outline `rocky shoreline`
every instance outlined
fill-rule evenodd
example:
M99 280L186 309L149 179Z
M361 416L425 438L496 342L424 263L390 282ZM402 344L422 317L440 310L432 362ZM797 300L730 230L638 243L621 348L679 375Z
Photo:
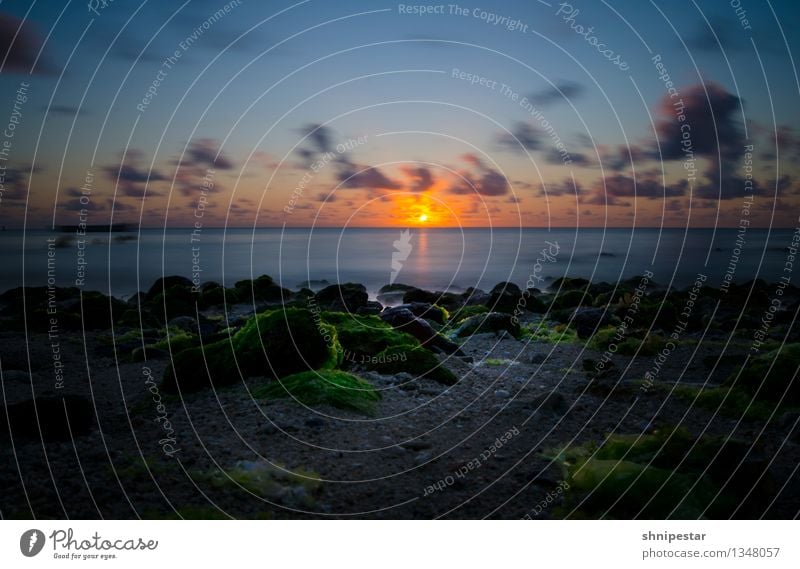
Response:
M757 281L718 290L699 280L684 290L667 289L645 275L613 285L566 278L553 281L548 292L501 282L490 291L436 292L400 284L382 287L375 302L356 282L288 291L266 275L228 288L212 282L198 287L183 277L165 277L127 301L79 290L42 287L10 290L0 296L0 363L3 397L0 515L4 518L274 518L323 517L412 518L793 518L800 508L796 466L800 461L800 384L796 379L800 357L800 338L794 324L800 304L800 289Z

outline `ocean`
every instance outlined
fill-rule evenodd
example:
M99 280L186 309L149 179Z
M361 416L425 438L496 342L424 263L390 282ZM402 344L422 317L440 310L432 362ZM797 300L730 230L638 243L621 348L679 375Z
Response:
M162 275L183 275L201 282L214 281L230 286L240 280L268 274L289 290L305 286L318 289L326 283L357 282L365 285L373 297L381 286L391 282L408 284L431 290L463 290L471 286L487 290L499 282L532 283L542 290L561 276L586 278L596 282L614 282L652 271L658 284L682 287L694 281L699 272L707 276L709 285L719 287L726 278L739 283L759 278L770 282L791 274L786 268L793 245L794 229L748 229L745 233L735 229L663 229L529 228L473 229L411 228L405 238L399 229L355 228L309 228L205 229L193 235L191 229L145 229L133 233L89 234L82 243L72 234L41 230L0 232L0 289L45 285L49 279L58 286L76 286L124 298L147 288Z

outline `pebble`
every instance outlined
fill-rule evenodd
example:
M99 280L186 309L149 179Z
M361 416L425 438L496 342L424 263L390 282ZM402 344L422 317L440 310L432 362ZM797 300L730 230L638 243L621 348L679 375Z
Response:
M500 389L494 392L494 395L499 398L505 399L510 397L510 393L506 390Z

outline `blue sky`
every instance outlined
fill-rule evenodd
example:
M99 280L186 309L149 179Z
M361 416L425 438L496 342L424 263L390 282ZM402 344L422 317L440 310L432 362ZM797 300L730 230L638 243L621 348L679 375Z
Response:
M796 2L742 2L739 14L730 2L575 1L570 4L535 2L460 3L467 16L452 15L449 3L441 5L444 14L404 15L397 2L259 2L251 1L129 2L118 0L93 14L84 3L29 2L8 0L1 4L6 60L0 74L9 115L21 81L30 83L6 178L0 220L9 226L71 222L87 168L95 171L91 200L97 222L116 220L142 220L149 225L185 225L191 221L203 175L219 152L207 222L216 225L342 224L355 209L367 206L359 225L405 225L423 215L436 225L736 225L741 214L743 145L754 144L759 200L754 218L760 224L793 225L799 185L792 157L798 152L798 81L791 57L798 47ZM679 157L658 158L656 141L668 147L672 116L661 105L667 91L651 59L658 53L681 96L696 103L693 125L700 174L687 186ZM299 207L286 216L285 203L315 157L358 135L369 141L337 157L305 188ZM629 65L622 71L575 29L581 25ZM552 132L499 88L503 84L534 103ZM452 77L454 69L484 78L494 89ZM487 23L488 17L517 19L524 31ZM144 112L137 109L161 70L162 80ZM574 162L566 165L556 155L555 135ZM190 47L180 46L204 21L207 26ZM715 128L726 136L710 145L702 142ZM177 50L180 55L167 70L164 61ZM776 135L781 146L780 162L775 155ZM227 3L230 13L213 17ZM744 12L749 30L739 21Z

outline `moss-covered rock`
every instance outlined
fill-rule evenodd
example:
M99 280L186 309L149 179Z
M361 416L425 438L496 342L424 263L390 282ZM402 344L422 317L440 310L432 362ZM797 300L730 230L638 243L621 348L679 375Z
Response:
M363 379L339 370L319 370L297 373L261 386L253 390L253 396L257 398L270 399L291 398L306 406L314 406L322 404L328 404L336 407L358 411L367 414L373 414L377 403L380 399L380 394L373 388L371 384Z
M366 289L363 285L355 283L345 283L343 284L331 285L320 290L315 297L317 302L322 308L333 311L346 312L355 314L361 308L367 306L369 298Z
M273 278L267 275L262 275L257 278L252 280L249 279L236 282L234 288L238 302L247 302L251 303L266 302L271 303L282 302L286 302L292 298L292 291L281 287L274 282Z
M164 389L168 392L175 392L180 387L181 391L196 391L213 385L217 387L237 383L241 378L236 365L244 377L255 376L281 377L307 370L335 368L341 360L342 350L337 338L336 329L306 309L291 308L262 313L252 318L230 339L183 351L173 358L173 365L167 368L164 378ZM207 371L203 363L203 353L207 364Z
M419 341L410 335L395 329L376 316L365 316L334 312L325 312L322 316L323 321L335 327L338 340L342 348L345 360L354 361L362 358L375 356L384 350L392 346L405 346L414 347L419 346Z
M760 355L752 359L741 373L735 372L728 378L727 383L738 386L752 394L757 394L758 399L769 401L777 401L783 398L783 403L791 405L800 405L800 381L797 376L800 365L800 344L787 344L782 347Z
M441 363L435 355L423 348L404 346L393 346L381 352L374 358L364 363L369 369L385 375L400 373L409 373L419 378L426 378L447 385L452 385L458 382L456 375Z
M618 332L617 327L610 327L599 330L593 335L589 341L588 346L593 349L600 351L604 351L609 350L619 355L632 356L636 355L643 356L649 356L657 354L665 346L665 340L659 335L650 333L649 335L644 331L638 332L630 331L619 339L617 338Z
M484 304L476 304L474 305L467 305L463 306L450 315L449 324L451 326L459 324L470 317L489 312L489 310Z
M656 519L691 519L700 517L725 518L735 514L747 516L759 510L763 513L763 504L773 489L767 470L768 462L755 454L749 444L724 437L694 437L686 429L664 428L650 434L612 435L597 449L591 444L574 447L560 454L569 487L563 513L569 513L570 508L578 507L577 516L628 518L635 516Z
M242 370L247 375L269 374L270 369L274 370L274 377L280 377L311 369L327 369L336 367L341 359L341 350L334 327L324 322L308 309L290 308L285 310L276 310L263 313L251 319L234 335L232 342Z
M521 333L520 325L510 314L494 312L491 312L470 317L462 321L460 325L454 330L455 337L465 337L479 333L484 333L506 331L518 338Z
M572 308L583 305L587 305L592 303L592 298L581 290L562 290L552 300L551 308L555 310L568 308Z

